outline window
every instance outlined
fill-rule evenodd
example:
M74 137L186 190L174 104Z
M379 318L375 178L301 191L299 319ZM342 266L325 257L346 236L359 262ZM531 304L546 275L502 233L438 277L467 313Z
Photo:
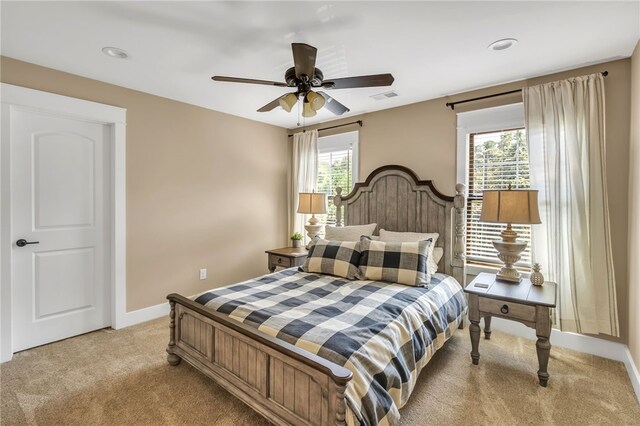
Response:
M328 194L329 199L327 204L328 210L325 221L326 224L335 224L336 220L336 208L332 202L332 197L336 195L335 188L341 186L343 195L347 195L352 189L357 179L358 135L357 131L318 138L319 157L318 172L317 191Z
M507 189L510 184L513 189L530 188L528 154L524 128L514 129L472 133L468 134L468 186L467 209L466 238L466 254L468 263L485 264L493 265L499 263L492 241L500 238L500 232L505 228L504 224L489 223L481 222L480 218L482 203L482 191L488 189ZM513 225L513 229L518 233L519 239L528 243L518 266L528 269L531 263L530 246L531 225Z
M524 113L522 103L462 113L458 113L458 182L464 182L467 187L466 256L469 273L477 273L484 267L499 267L503 264L497 257L497 253L491 241L500 239L500 232L505 228L505 224L486 223L479 220L481 211L483 189L507 189L510 183L513 189L530 188L528 152L524 126ZM514 229L519 235L519 239L528 243L520 261L515 267L529 271L531 262L530 245L530 226L514 225Z

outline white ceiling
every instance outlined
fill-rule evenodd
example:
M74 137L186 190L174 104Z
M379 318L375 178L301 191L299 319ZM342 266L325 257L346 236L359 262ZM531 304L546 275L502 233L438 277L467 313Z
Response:
M318 47L317 67L324 71L325 79L391 72L396 80L391 87L336 90L327 92L351 109L352 115L398 106L501 83L630 56L640 35L640 2L543 2L323 2L1 2L1 53L6 56L200 106L288 128L296 127L297 115L278 108L268 113L257 113L256 109L290 90L278 87L212 82L211 75L222 75L280 81L292 63L290 42L303 42ZM507 37L517 38L520 42L513 48L499 53L485 48L493 41ZM100 50L106 46L120 47L130 53L131 59L119 60L106 56ZM325 109L305 123L310 124L337 118ZM369 96L393 89L400 96L378 101Z

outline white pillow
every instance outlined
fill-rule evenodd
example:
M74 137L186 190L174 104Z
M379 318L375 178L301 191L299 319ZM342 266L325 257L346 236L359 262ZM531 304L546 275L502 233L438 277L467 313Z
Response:
M434 248L439 236L439 233L427 233L405 232L399 232L387 231L381 228L380 233L380 241L385 242L415 242L431 238L434 242L430 245L430 249L428 255L428 267L431 274L436 273L438 268L438 262L443 254L443 250L440 248L440 255L436 261L435 249Z
M435 247L433 250L433 260L436 266L436 269L431 272L431 274L437 272L437 267L440 261L444 254L444 249L441 247ZM428 266L431 268L431 265Z
M377 226L376 222L371 224L339 227L329 226L325 226L325 239L332 241L360 241L360 236L372 236Z

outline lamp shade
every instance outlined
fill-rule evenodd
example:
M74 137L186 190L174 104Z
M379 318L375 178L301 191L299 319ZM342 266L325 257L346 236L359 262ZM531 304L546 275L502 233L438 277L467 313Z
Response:
M327 195L324 193L317 193L299 193L299 202L298 206L297 213L310 214L326 214L327 211L326 206Z
M310 103L308 102L304 102L303 105L303 109L302 116L307 118L315 116L317 113L312 107Z
M325 98L321 95L315 92L311 91L309 91L307 95L307 100L311 107L314 111L317 111L323 107L325 103Z
M279 103L280 105L285 111L290 112L293 107L297 102L297 98L296 94L292 93L289 93L279 98Z
M487 222L517 224L541 224L538 208L538 190L487 190L483 191L483 197L480 221Z

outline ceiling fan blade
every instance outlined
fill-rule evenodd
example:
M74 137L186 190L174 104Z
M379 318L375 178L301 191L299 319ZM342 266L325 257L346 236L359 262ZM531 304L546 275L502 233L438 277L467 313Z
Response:
M316 92L325 98L325 103L324 107L336 115L341 115L345 113L351 111L347 107L342 104L327 94L321 91Z
M270 111L279 106L280 106L279 99L280 101L280 96L269 103L257 110L259 112L266 112Z
M265 80L251 79L241 78L222 76L213 76L211 80L218 81L240 83L244 83L266 85L282 87L288 87L286 83L282 82L269 81Z
M302 75L306 75L310 79L314 77L316 58L317 50L315 47L302 43L292 43L292 47L295 70L296 77L301 78Z
M323 87L330 89L362 88L363 87L390 86L394 81L394 77L388 73L387 74L383 74L363 76L351 77L335 79L323 82Z

